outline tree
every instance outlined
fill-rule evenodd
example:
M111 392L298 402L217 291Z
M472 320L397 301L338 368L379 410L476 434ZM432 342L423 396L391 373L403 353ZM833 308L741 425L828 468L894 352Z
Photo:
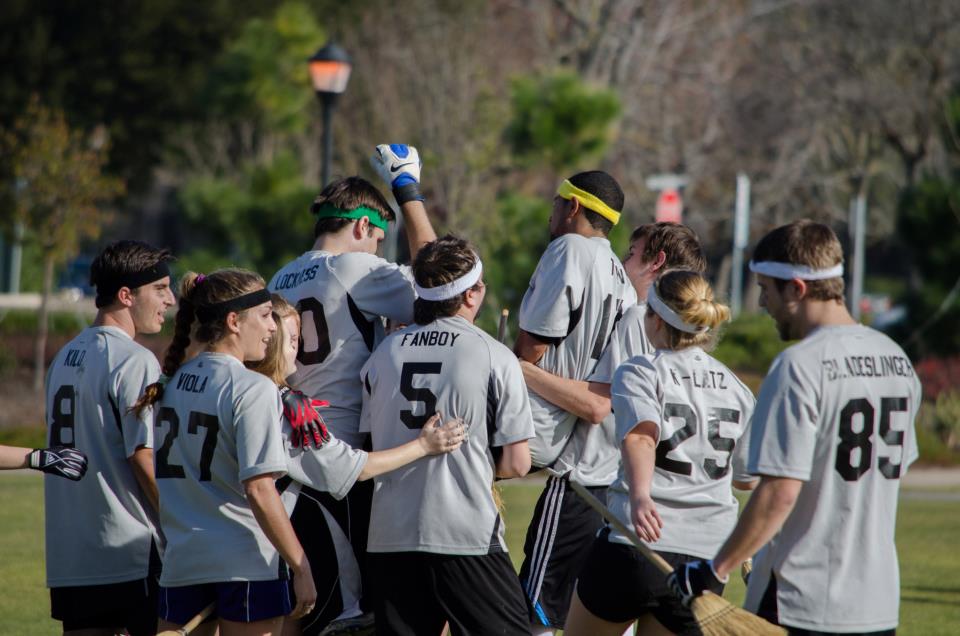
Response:
M96 239L109 215L100 205L124 192L123 182L116 178L104 175L103 168L107 160L107 146L104 128L98 128L91 137L69 127L62 111L47 108L35 97L12 129L4 133L4 144L11 159L16 182L15 205L6 221L22 224L27 234L27 239L35 242L41 251L43 264L43 286L34 356L34 389L42 389L48 321L48 304L52 291L55 269L76 255L83 240Z

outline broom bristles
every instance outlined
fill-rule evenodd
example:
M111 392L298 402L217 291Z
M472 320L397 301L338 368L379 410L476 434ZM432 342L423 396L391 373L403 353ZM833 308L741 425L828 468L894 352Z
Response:
M786 630L769 622L758 616L743 609L733 605L719 596L711 593L707 593L694 599L691 609L704 636L783 636L787 634Z

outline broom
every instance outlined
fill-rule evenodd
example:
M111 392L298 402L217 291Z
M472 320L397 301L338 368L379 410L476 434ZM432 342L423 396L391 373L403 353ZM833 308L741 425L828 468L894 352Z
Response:
M185 636L189 634L195 629L208 617L212 614L216 606L216 602L212 602L207 606L202 609L200 613L195 616L178 630L166 630L160 633L156 636Z
M770 623L756 615L733 605L719 596L708 592L694 599L691 604L691 609L703 635L708 636L764 636L787 635L786 630ZM571 481L570 485L576 493L604 518L611 526L630 540L636 548L666 576L672 573L674 568L645 544L598 500L594 497L581 485Z

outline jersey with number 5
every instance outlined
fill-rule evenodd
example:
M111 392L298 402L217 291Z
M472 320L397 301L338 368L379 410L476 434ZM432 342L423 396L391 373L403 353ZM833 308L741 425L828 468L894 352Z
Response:
M633 357L619 367L611 384L612 406L615 414L617 439L620 444L639 422L650 421L657 426L656 465L650 492L663 523L660 540L650 544L654 549L711 559L736 524L738 505L732 493L732 481L752 481L746 471L745 434L749 429L755 402L753 394L729 369L696 346L677 351L658 350L652 355ZM622 461L620 471L609 491L610 508L628 527L632 527L629 488ZM611 542L628 543L627 538L615 532L610 535Z
M804 482L793 510L777 536L757 555L747 595L747 607L756 610L773 573L776 578L778 612L782 624L810 630L833 632L868 632L892 629L898 624L899 578L894 534L900 479L918 454L913 423L921 400L921 387L909 359L898 345L882 333L860 325L821 327L776 358L761 388L750 445L749 470L755 474L790 478Z
M45 482L46 550L47 583L49 587L101 585L142 579L147 576L152 542L155 534L154 516L135 478L128 460L139 447L153 448L152 422L148 411L140 418L130 410L148 385L159 377L160 367L153 353L138 344L123 330L109 325L86 328L56 355L48 371L46 386L46 406L48 426L48 444L75 447L85 452L89 460L88 475L77 483L46 475Z
M271 280L269 288L295 306L301 318L301 338L297 358L297 372L290 380L292 386L307 394L331 403L322 413L326 424L337 437L356 448L363 446L363 436L358 433L362 394L357 372L384 336L383 317L405 324L412 322L413 303L416 297L410 270L368 253L347 253L336 255L321 251L310 251L284 266Z
M576 380L585 380L595 368L607 344L614 326L625 309L636 303L636 293L607 239L599 237L588 238L577 234L566 234L553 240L541 258L522 301L519 318L520 329L551 341L538 366L555 375ZM537 436L530 444L534 466L549 466L557 459L570 438L577 420L576 416L553 404L531 391L529 395Z
M282 405L276 385L265 376L245 368L237 358L227 354L204 352L185 364L170 379L155 412L155 468L160 497L160 523L167 541L161 584L170 587L232 580L249 581L277 579L280 556L257 523L245 494L243 481L265 474L280 475L286 471L286 460L281 433Z
M361 372L365 388L362 428L370 432L374 451L390 448L416 439L432 414L441 413L444 422L459 417L467 428L467 438L457 450L447 454L423 458L375 479L368 548L372 552L394 552L417 551L456 555L477 555L506 551L502 519L492 497L496 449L533 437L533 428L528 400L518 360L509 349L463 318L450 316L425 325L414 325L390 335L374 353Z

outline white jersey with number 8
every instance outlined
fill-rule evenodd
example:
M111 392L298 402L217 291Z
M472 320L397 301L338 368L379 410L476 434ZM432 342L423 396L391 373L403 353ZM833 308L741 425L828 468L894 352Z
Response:
M679 351L659 350L648 356L635 356L620 366L614 375L611 390L619 443L642 421L652 421L657 427L656 465L650 492L663 523L660 540L650 544L654 549L705 558L713 556L736 524L738 504L732 493L732 480L749 481L754 480L746 471L746 445L743 436L748 431L755 403L753 394L729 369L698 347L690 347ZM616 480L610 487L608 497L611 509L626 526L632 527L629 489L623 464ZM629 539L613 531L609 541L629 544Z
M772 365L760 393L750 445L749 471L757 474L805 481L793 510L778 535L756 556L745 605L755 612L773 574L776 578L778 615L783 624L804 629L831 632L868 632L892 629L898 624L899 576L894 536L900 478L918 455L913 423L921 400L921 386L907 356L897 344L881 333L861 325L822 327L783 352Z

